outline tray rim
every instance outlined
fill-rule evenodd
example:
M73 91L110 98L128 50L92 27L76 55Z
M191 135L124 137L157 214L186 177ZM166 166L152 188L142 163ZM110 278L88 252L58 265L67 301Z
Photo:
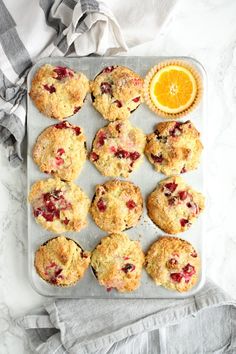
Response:
M76 56L66 57L54 56L56 57L44 57L40 58L34 62L27 75L27 95L26 110L27 132L26 136L27 150L27 231L27 261L28 267L27 267L29 283L34 291L40 295L49 298L81 299L96 299L119 300L152 300L163 299L176 300L189 298L196 295L202 288L206 280L206 271L205 273L206 262L204 241L205 227L205 217L207 206L207 199L203 214L201 215L202 225L201 245L198 249L201 255L201 268L200 279L193 289L188 292L181 293L177 291L173 291L169 289L164 289L169 292L171 296L166 298L157 296L155 297L122 297L122 293L120 293L120 297L108 297L84 295L74 296L64 296L60 295L46 294L37 287L33 279L31 268L32 267L30 253L31 248L28 223L29 219L28 216L31 211L31 207L28 201L29 181L28 174L29 176L28 151L28 107L30 99L29 94L29 89L31 86L31 76L36 67L42 62L43 64L46 59L58 61L69 60L95 60L102 58L106 60L112 59L129 58L133 59L144 58L148 58L157 59L158 61L173 60L184 60L192 62L195 66L200 68L204 83L202 100L203 110L203 117L206 115L207 107L207 100L208 86L207 73L201 62L192 56L181 56L167 55L163 56L159 55L138 55L132 56L127 55L123 56L105 56L99 57L95 56L81 57ZM205 182L205 165L207 146L207 142L204 137L205 133L205 119L203 118L202 123L203 127L201 132L200 130L202 140L204 143L204 147L201 158L202 172L202 184L201 191L205 197L206 195ZM182 233L174 235L164 233L168 236L181 238ZM163 121L172 121L175 119L165 119L158 116ZM50 239L60 235L51 233ZM69 235L70 239L74 240L73 236ZM91 271L91 264L87 271ZM164 179L168 177L162 174ZM188 115L182 118L187 119ZM157 239L162 235L158 235L156 239ZM142 273L145 271L143 266ZM93 79L88 77L89 81ZM51 175L47 178L53 178ZM54 125L57 121L56 119ZM70 119L71 117L66 118Z

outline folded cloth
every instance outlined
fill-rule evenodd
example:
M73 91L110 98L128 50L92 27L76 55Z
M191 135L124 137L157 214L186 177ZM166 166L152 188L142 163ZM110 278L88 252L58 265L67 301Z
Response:
M41 0L37 1L23 0L17 2L13 0L0 0L0 142L7 148L10 165L17 166L23 161L21 146L25 133L25 123L26 117L25 102L26 92L25 79L30 67L39 58L50 56L64 56L73 55L84 56L92 54L103 55L114 55L118 53L127 51L128 47L124 39L125 25L127 25L126 38L129 46L135 45L150 40L156 36L160 28L169 16L177 0L148 0L139 4L140 9L137 8L136 0L126 1L121 7L116 0L113 1L113 7L122 24L122 32L119 24L106 3L95 0ZM144 17L152 27L148 29ZM145 24L146 31L143 31L141 24ZM124 22L127 7L127 21ZM143 16L144 10L147 16ZM137 29L136 23L140 24Z
M25 316L16 320L17 325L25 329L31 340L32 349L41 354L61 353L80 354L89 354L93 353L106 354L167 354L236 353L236 301L232 300L227 294L212 282L207 281L204 287L195 296L183 299L145 299L126 300L80 299L56 300L37 313Z

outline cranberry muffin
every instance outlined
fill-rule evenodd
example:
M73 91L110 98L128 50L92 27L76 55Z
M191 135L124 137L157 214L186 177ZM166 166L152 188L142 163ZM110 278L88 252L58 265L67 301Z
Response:
M32 155L35 162L43 173L49 173L56 177L58 177L63 180L68 181L74 180L79 174L86 160L87 153L86 150L86 139L82 129L78 126L73 125L66 121L54 125L47 128L39 135L34 146Z
M92 253L91 261L91 265L100 285L106 287L108 292L114 288L120 292L130 292L136 290L140 285L142 266L144 262L144 255L139 241L131 241L126 234L122 233L117 234L112 234L106 237L103 237L100 242Z
M90 204L89 198L87 196L77 185L72 182L64 182L59 179L48 179L46 180L41 180L34 183L31 188L29 195L29 201L32 206L33 215L37 223L38 223L44 228L50 231L57 233L68 231L79 231L86 226L87 222L86 219Z
M78 73L66 67L54 66L47 64L39 68L33 78L30 92L29 94L33 102L40 112L49 117L62 120L77 113L82 106L89 88L89 82L85 75L78 72Z
M73 285L77 283L83 276L90 263L90 253L82 250L76 242L63 236L59 236L48 241L39 247L35 254L35 267L38 274L42 279L48 282L53 285L64 287Z
M147 205L148 214L152 221L162 230L170 234L175 234L186 231L196 221L200 214L204 209L204 196L200 193L196 191L190 186L186 184L183 178L179 176L174 176L161 181L160 181L155 190L148 196Z
M200 258L197 252L189 242L176 237L171 237L165 236L160 238L152 244L147 253L145 259L145 266L148 273L157 285L161 285L168 289L184 292L189 291L197 282L199 278L200 268Z
M197 168L198 167L203 146L200 140L200 134L194 126L192 122L188 121L184 123L173 121L169 121L167 122L162 122L156 125L154 133L147 135L147 144L146 142L145 152L149 160L157 171L169 176L175 174L183 173Z
M110 233L115 232L119 232L132 227L136 225L141 218L143 206L143 200L140 189L139 187L130 182L117 180L112 180L103 184L97 185L94 197L91 205L90 212L95 222L101 229Z
M134 169L138 168L142 161L145 144L145 136L141 130L131 125L129 121L122 121L118 120L118 121L113 122L98 131L93 142L93 146L90 155L90 159L101 173L102 175L112 177L128 177Z
M110 66L103 69L95 78L91 83L90 86L93 104L97 111L106 119L110 121L113 121L117 119L122 120L128 119L130 115L140 104L143 100L143 78L129 68L121 66Z

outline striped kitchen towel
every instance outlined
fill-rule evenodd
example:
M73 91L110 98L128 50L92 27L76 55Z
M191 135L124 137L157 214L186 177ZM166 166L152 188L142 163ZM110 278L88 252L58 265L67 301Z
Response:
M23 160L21 148L25 133L26 107L26 90L25 79L30 68L34 62L40 58L50 56L84 56L92 54L103 55L114 55L118 53L127 51L128 47L136 45L152 39L157 33L169 15L177 0L156 0L156 3L152 0L140 1L138 8L136 0L115 0L107 1L119 19L120 25L105 2L94 0L41 0L37 1L25 0L18 1L12 0L0 0L0 143L7 147L8 157L12 166L18 166ZM129 17L126 21L125 13ZM137 29L137 23L141 24Z
M43 354L155 354L236 354L236 302L214 283L208 280L204 286L195 296L179 299L108 299L56 299L45 304L43 308L15 320L21 334L20 328L24 329L30 341L30 345L34 353Z
M25 78L29 69L36 59L48 56L63 56L75 51L77 55L87 55L94 53L101 55L107 54L109 49L113 49L110 54L127 49L118 24L114 17L106 5L95 0L82 0L78 2L73 0L53 1L48 0L32 1L25 0L18 2L11 0L6 1L0 0L0 142L8 148L9 160L13 166L17 166L23 159L21 153L21 146L25 133L26 106L25 95L26 91Z

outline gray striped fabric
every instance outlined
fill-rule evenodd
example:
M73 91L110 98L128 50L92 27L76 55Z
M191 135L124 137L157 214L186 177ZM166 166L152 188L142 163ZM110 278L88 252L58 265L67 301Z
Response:
M0 27L0 32L1 36L3 34L12 28L16 26L16 24L12 17L8 11L5 5L1 0L0 2L0 12L1 16Z
M109 28L113 33L114 41L103 48L103 52L98 54L105 54L109 48L113 48L117 52L126 50L127 48L122 36L119 26L111 12L104 4L94 0L42 0L38 1L25 0L25 9L30 15L25 22L24 16L20 17L18 11L15 0L0 0L0 143L7 148L9 160L12 166L18 166L23 160L21 152L21 147L25 134L26 108L26 92L25 79L29 69L36 60L42 57L51 56L65 56L75 51L77 55L88 55L95 51L92 48L101 46L88 43L84 49L80 42L81 36L93 30L100 21L109 23ZM100 38L93 36L96 44L99 43ZM37 36L35 39L35 32Z

